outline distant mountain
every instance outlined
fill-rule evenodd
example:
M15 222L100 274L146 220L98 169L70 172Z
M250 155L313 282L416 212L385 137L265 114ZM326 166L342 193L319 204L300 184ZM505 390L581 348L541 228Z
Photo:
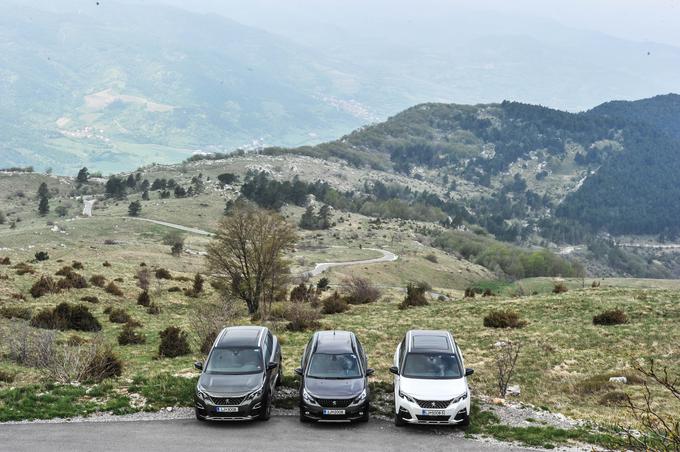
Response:
M288 150L272 148L266 151L273 154L291 152L319 157L343 159L354 165L368 165L378 169L392 170L413 176L450 181L449 196L464 200L486 228L498 236L511 239L537 231L556 241L578 241L587 232L606 231L617 234L680 233L680 185L676 182L680 169L680 142L662 131L668 123L659 112L676 111L680 106L680 96L665 96L643 101L621 104L614 114L597 114L611 109L606 104L587 113L570 113L533 105L510 102L469 106L449 104L424 104L413 107L380 124L360 129L334 142ZM648 118L640 109L640 104L650 113Z
M591 115L612 117L613 118L620 118L635 122L643 122L651 125L677 139L680 139L680 95L676 94L669 94L656 96L652 98L634 101L614 101L605 103L589 111Z
M281 38L236 23L215 15L202 15L156 5L142 6L88 3L78 12L46 12L2 1L0 8L0 150L4 166L27 165L71 172L84 165L104 170L131 169L147 161L172 162L188 157L195 150L231 150L258 140L292 145L332 138L371 119L361 106L344 100L346 92L339 85L352 82L352 77L324 63L324 57Z

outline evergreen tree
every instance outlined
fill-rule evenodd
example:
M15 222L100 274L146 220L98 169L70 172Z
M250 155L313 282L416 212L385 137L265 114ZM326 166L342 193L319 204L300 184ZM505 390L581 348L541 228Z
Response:
M136 183L135 176L132 174L130 174L127 179L126 186L133 189L136 187Z
M150 199L149 196L149 192L148 190L144 190L142 196L142 200L148 201Z
M134 201L129 204L128 212L129 216L133 217L137 217L141 213L142 207L141 203L138 201Z
M321 229L329 229L331 226L331 211L329 205L324 205L319 209L318 227Z
M176 198L182 198L186 197L187 193L185 189L181 186L177 185L176 187L175 185L174 193Z
M121 198L125 197L126 193L126 188L125 184L122 179L116 176L111 176L108 180L105 187L105 192L108 197Z
M86 184L88 182L89 176L88 168L84 167L82 168L81 168L76 177L76 182L80 185Z
M316 227L317 217L315 213L312 205L310 205L303 214L300 219L299 226L304 229L315 229Z
M45 198L49 197L49 190L47 184L43 181L39 186L37 194L39 199L40 198Z
M40 216L44 216L48 214L50 209L49 204L48 198L45 196L41 196L40 199L38 209Z
M140 188L142 191L146 191L149 190L150 186L148 179L143 179L145 180L141 183Z

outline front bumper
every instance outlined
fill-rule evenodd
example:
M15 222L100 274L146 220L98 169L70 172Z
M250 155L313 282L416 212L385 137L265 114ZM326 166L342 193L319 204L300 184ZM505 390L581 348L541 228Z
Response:
M359 405L353 405L346 407L324 407L316 405L312 405L305 402L301 403L301 413L310 420L325 421L348 421L357 420L365 416L369 409L369 402L367 401ZM333 414L325 413L325 410L344 410L344 414Z
M194 400L197 415L206 420L215 421L246 421L256 419L261 413L264 408L262 397L236 406L228 406L229 412L220 411L221 406L195 396Z
M396 411L405 422L413 424L455 425L463 422L470 412L470 397L452 404L443 410L427 408L423 408L416 403L407 400L400 397L396 401ZM433 410L443 413L434 415L427 414Z

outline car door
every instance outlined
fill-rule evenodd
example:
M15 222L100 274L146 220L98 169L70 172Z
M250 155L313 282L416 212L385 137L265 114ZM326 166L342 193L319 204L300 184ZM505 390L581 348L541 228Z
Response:
M405 349L406 339L405 337L397 348L394 355L394 361L393 365L399 370L399 374L394 374L394 387L395 407L397 406L396 402L399 398L399 389L400 375L403 369L403 360L405 353Z

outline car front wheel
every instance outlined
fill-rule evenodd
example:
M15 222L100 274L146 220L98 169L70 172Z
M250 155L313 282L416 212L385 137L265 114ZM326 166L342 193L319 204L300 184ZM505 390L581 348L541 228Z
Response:
M400 427L404 426L406 423L403 419L400 414L396 413L395 412L394 421L395 426Z
M259 416L259 420L264 421L269 420L271 416L272 402L272 394L268 391L266 395L263 399L263 405L261 409L261 412Z

